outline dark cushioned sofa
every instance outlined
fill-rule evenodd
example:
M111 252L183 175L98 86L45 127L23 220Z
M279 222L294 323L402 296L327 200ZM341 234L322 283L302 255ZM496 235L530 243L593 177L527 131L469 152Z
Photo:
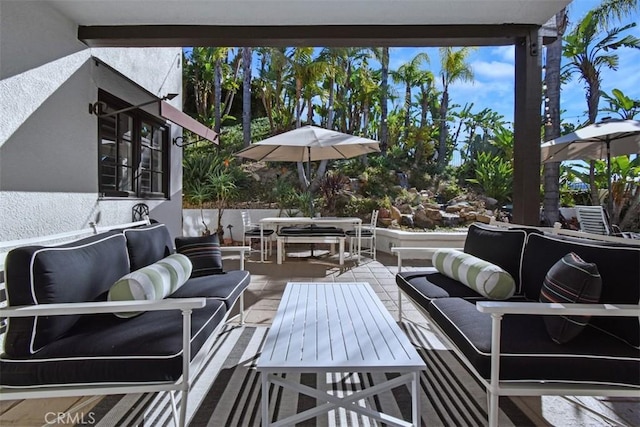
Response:
M166 298L155 301L106 301L111 286L124 275L155 263L175 251L167 228L161 223L142 227L106 232L59 246L25 246L9 251L5 261L5 277L8 306L0 315L9 317L3 352L0 358L0 384L2 399L90 394L106 394L166 390L183 391L180 419L175 422L184 425L187 394L191 377L197 369L193 362L198 354L206 354L215 340L218 331L250 282L250 273L242 270L191 278ZM113 312L143 312L129 319L117 317Z
M435 268L400 272L396 276L396 282L402 294L410 299L448 339L458 353L486 387L490 398L489 425L497 425L498 395L523 395L572 394L636 396L640 394L640 304L640 245L606 242L555 235L535 228L506 228L475 224L469 228L463 251L501 267L513 277L516 287L515 295L507 301L491 301L459 282L438 272ZM577 254L583 260L596 265L600 275L602 287L599 304L539 303L545 277L553 265L569 253ZM545 324L545 316L587 315L591 318L575 338L562 344L553 341Z

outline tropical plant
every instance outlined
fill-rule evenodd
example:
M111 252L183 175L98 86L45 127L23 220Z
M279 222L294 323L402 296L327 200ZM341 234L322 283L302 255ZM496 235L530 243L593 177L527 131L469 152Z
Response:
M223 169L218 169L208 177L208 182L215 205L218 211L216 233L222 238L224 231L222 224L222 219L223 213L229 202L234 199L238 192L238 188L235 182L233 175L229 170Z
M568 72L577 72L586 87L586 97L588 109L588 123L596 123L601 92L601 73L603 69L618 70L619 59L616 50L623 47L640 49L640 39L630 34L623 36L624 32L636 26L636 22L619 27L604 29L601 24L597 11L591 10L565 38L565 46L563 56L569 60L564 69ZM592 160L591 165L589 182L591 187L592 204L598 204L598 192L595 182L595 164Z
M510 200L513 190L513 167L510 161L494 156L489 153L484 152L479 154L475 162L475 178L466 179L469 182L479 185L483 193L487 196L496 199L500 204Z
M426 52L420 52L411 60L403 64L395 71L391 71L391 77L395 83L403 83L405 87L404 104L404 139L407 140L409 129L411 118L411 104L412 88L420 85L428 81L433 79L433 74L420 68L425 63L429 63L429 58Z
M442 47L440 50L441 70L440 74L442 86L442 95L438 114L439 128L438 165L443 170L447 162L448 155L447 138L448 134L447 119L447 115L449 107L449 89L450 85L458 81L473 81L474 77L471 66L466 62L468 57L475 48L469 47L465 47L455 50L451 47Z
M336 215L336 204L338 196L342 193L349 181L348 177L337 171L330 171L321 179L319 188L323 198L324 211L332 215Z
M640 114L640 99L633 99L625 95L623 92L618 89L613 89L610 95L604 92L601 92L601 96L608 102L608 107L602 108L601 112L610 112L618 115L622 119L634 119L636 115Z

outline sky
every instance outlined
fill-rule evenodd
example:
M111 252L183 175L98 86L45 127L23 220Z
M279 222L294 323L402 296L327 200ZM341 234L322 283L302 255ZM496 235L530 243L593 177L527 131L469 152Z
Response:
M463 106L467 103L475 103L472 112L478 112L484 108L490 108L504 116L505 121L511 123L513 119L514 97L514 46L501 46L499 47L482 47L472 52L468 59L474 73L475 81L459 83L450 86L450 102ZM602 71L602 90L610 94L613 88L619 89L626 95L634 99L640 99L640 50L624 48L618 50L619 66L617 71L606 70ZM576 125L587 121L587 107L584 84L576 77L562 87L561 102L562 120ZM439 76L439 57L437 48L391 48L390 53L390 69L396 69L402 64L411 60L419 52L426 51L430 58L430 64L424 67ZM570 23L568 31L590 10L600 4L600 0L573 0L568 9ZM622 34L632 34L640 38L640 25ZM624 23L640 22L640 14L627 18ZM601 100L600 107L606 106L605 102ZM609 115L601 113L598 118Z

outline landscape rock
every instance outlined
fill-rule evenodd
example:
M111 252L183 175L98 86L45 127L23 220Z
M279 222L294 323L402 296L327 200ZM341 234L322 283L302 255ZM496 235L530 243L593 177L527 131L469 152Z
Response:
M393 206L391 208L390 217L398 223L400 223L401 219L401 212L397 207Z

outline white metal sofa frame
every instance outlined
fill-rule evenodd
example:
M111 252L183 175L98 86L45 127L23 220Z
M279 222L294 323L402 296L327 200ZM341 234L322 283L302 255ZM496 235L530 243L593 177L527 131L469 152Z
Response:
M492 320L491 341L491 373L489 381L482 377L464 354L449 338L436 322L429 323L439 335L483 385L487 391L489 427L498 427L499 396L531 396L560 395L638 397L638 390L628 387L609 385L585 385L557 384L538 382L521 382L517 384L500 382L500 354L501 320L507 314L577 316L639 317L640 305L587 304L481 301L476 303L477 310L491 315ZM597 235L560 229L558 224L555 228L543 227L529 227L553 233L640 246L640 241L634 242L627 239ZM406 297L427 319L432 319L426 309L399 288L398 301L399 312L398 316L399 322L403 319L402 298ZM422 250L433 253L434 248L413 248L391 248L392 253L396 253L398 257L398 272L401 272L403 255ZM528 227L492 221L491 224L506 227Z
M91 395L106 395L168 391L170 396L174 424L179 427L185 427L188 407L188 395L192 382L206 362L220 330L229 319L230 309L192 360L190 343L191 319L192 310L206 306L206 298L177 298L154 301L121 301L56 304L47 304L7 308L5 300L0 300L0 333L4 335L5 329L3 322L5 318L42 316L94 314L145 311L180 310L183 316L182 337L183 364L181 377L176 382L156 383L145 385L93 386L89 385L77 386L44 386L40 388L22 389L18 390L0 386L0 401L36 398L67 397ZM92 223L91 228L43 237L9 241L0 243L0 286L4 290L4 262L7 252L14 247L35 244L43 244L54 241L64 243L74 239L114 229L121 229L150 224L149 218L141 221L99 228ZM240 269L244 269L244 254L251 248L242 246L220 248L223 253L240 252ZM244 325L244 292L238 297L240 323ZM180 393L180 410L178 413L178 404L175 393Z

